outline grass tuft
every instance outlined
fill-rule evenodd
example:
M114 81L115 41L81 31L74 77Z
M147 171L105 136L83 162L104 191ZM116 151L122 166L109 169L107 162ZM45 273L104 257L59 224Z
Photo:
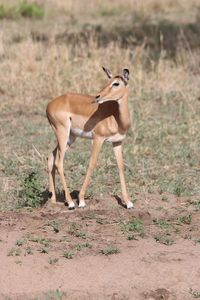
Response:
M14 6L9 6L1 4L0 7L0 20L3 19L17 19L21 17L37 19L39 19L43 18L44 14L44 8L40 5L36 3L29 3L28 1L24 0L25 1L20 1Z
M21 2L20 3L18 7L17 6L17 11L18 9L20 15L24 17L35 18L37 18L38 19L43 17L44 15L44 10L42 6L37 4L38 3L27 3L29 2L25 0Z
M34 172L32 172L25 176L25 177L23 180L22 185L22 189L20 192L20 197L22 198L22 202L19 202L18 206L25 207L35 208L38 207L43 204L44 201L42 193L43 192L43 188L40 181L38 173Z
M192 290L191 288L190 292L194 299L195 298L200 298L200 291L198 290Z
M129 241L130 240L134 239L134 235L139 235L140 237L144 237L144 228L143 223L140 219L134 218L132 220L128 221L122 221L120 225L121 225L121 227L122 231L130 234L130 232L133 232L133 236L131 235L128 236Z
M155 241L168 246L173 245L175 243L173 239L169 237L164 234L159 234L161 233L157 234L154 236Z
M17 249L13 247L14 248L12 248L8 251L7 256L20 256L21 254L21 250L19 249Z
M100 253L107 256L110 255L116 254L120 253L120 250L116 247L111 245L101 250Z
M74 257L74 253L69 251L64 251L63 256L64 258L68 259L72 259Z

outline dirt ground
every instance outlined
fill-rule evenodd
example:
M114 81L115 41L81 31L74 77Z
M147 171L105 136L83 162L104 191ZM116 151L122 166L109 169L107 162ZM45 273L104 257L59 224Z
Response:
M196 200L185 198L170 196L165 197L148 195L138 195L138 199L133 210L127 210L113 198L97 200L88 198L86 208L69 211L63 203L52 206L47 203L41 209L32 211L22 210L18 212L0 212L0 254L1 260L0 283L0 299L110 299L114 300L121 299L175 299L188 300L198 296L200 272L199 257L200 249L199 214L195 206Z
M136 0L94 1L70 0L36 0L41 6L43 17L38 19L33 1L1 0L0 5L0 204L0 300L135 300L186 300L200 298L200 155L200 84L200 0L156 0L142 1ZM132 123L124 144L127 188L135 209L126 210L118 197L103 197L121 192L118 172L111 147L103 147L97 169L93 175L91 185L87 191L86 208L69 211L62 201L52 207L48 202L38 209L33 208L45 201L48 183L46 158L55 146L55 138L45 115L46 105L51 99L67 92L75 92L94 95L103 87L104 77L101 68L102 64L118 74L125 68L130 68L130 90L129 105ZM80 188L90 155L90 141L77 141L67 153L65 168L68 189ZM24 209L26 205L33 209Z

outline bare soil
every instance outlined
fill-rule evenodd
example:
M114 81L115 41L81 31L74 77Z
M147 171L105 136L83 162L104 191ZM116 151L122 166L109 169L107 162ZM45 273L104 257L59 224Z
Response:
M138 195L138 199L133 210L127 210L113 198L97 200L88 198L86 208L69 211L62 202L52 207L48 202L41 209L32 211L22 210L18 212L0 212L0 255L1 259L0 280L0 299L116 299L179 299L183 300L194 299L193 291L199 291L200 266L199 262L200 248L200 236L199 227L200 217L192 199L176 197L168 195L167 201L163 201L160 195ZM142 231L136 227L134 231L126 224L130 224L131 220L138 220L142 226ZM103 249L116 249L118 253L107 255L101 254Z

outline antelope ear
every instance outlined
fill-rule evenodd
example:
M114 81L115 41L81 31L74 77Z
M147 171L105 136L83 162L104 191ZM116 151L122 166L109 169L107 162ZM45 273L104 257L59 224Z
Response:
M105 72L109 79L112 78L112 74L110 70L105 68L105 67L102 66L103 71Z
M129 77L129 70L127 69L123 69L123 78L126 84L128 83Z

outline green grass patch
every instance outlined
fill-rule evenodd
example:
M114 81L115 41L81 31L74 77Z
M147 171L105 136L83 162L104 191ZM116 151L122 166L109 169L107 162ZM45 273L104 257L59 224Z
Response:
M60 231L60 227L62 222L59 220L55 220L57 219L53 220L52 220L48 222L48 226L52 227L53 231L56 233L58 233Z
M70 242L70 238L68 236L64 236L58 241L61 242Z
M35 236L31 237L28 237L28 241L29 241L43 245L44 247L48 247L51 241L50 239L43 238Z
M57 263L59 259L57 258L55 258L49 257L48 261L50 265L53 265Z
M195 298L200 298L200 291L198 290L192 290L191 288L190 292L194 299Z
M116 16L122 15L121 14L123 11L124 10L123 7L117 6L115 7L104 7L100 8L99 13L100 15L104 17L109 17L107 18L111 17Z
M110 255L116 254L120 253L120 250L116 247L111 245L101 250L100 253L107 256Z
M42 247L38 249L38 253L39 252L43 254L48 254L48 248L46 247Z
M69 259L73 259L74 255L74 253L70 251L64 251L63 256L64 258Z
M43 17L44 15L44 8L40 5L36 3L30 3L27 1L21 1L17 9L19 12L20 16L32 18L36 18L38 19Z
M40 5L36 3L30 3L27 1L20 1L14 6L0 5L0 19L17 19L21 17L37 19L39 19L43 18L45 12L43 6Z
M161 228L162 229L168 229L172 227L173 226L170 221L163 219L154 219L153 221L155 225Z
M121 230L126 233L130 234L131 233L128 237L129 240L134 239L134 235L137 235L141 237L145 237L143 236L145 235L143 222L140 219L134 218L132 220L128 221L122 221L120 222Z
M17 248L12 247L9 251L8 250L7 256L20 256L21 254L21 250Z
M58 289L54 290L51 290L47 292L45 292L44 297L43 299L48 300L61 300L66 298L67 296L67 294L66 293L61 291Z
M195 208L197 211L200 210L200 200L196 200L198 201L194 201L193 204L195 207Z
M41 206L44 202L43 190L44 190L43 186L42 186L40 178L38 173L36 172L31 172L24 176L24 177L21 184L21 188L22 188L19 194L21 199L22 200L18 202L18 207L24 207L35 208Z
M80 251L85 248L91 249L92 248L92 244L88 242L82 244L78 244L75 246L75 250L77 251Z
M29 247L26 247L26 254L31 255L33 255L33 251L31 247L27 246Z
M23 239L18 239L17 241L16 239L15 245L20 246L21 246L27 241Z
M166 235L164 235L159 233L154 236L155 241L168 246L173 245L175 243L173 239Z
M177 220L180 225L183 224L187 224L187 225L191 224L192 220L192 215L190 214L186 216L182 216L178 217L178 219Z
M87 238L87 234L85 232L81 230L81 226L78 224L74 222L72 222L69 226L68 232L69 234L78 238L85 239Z

